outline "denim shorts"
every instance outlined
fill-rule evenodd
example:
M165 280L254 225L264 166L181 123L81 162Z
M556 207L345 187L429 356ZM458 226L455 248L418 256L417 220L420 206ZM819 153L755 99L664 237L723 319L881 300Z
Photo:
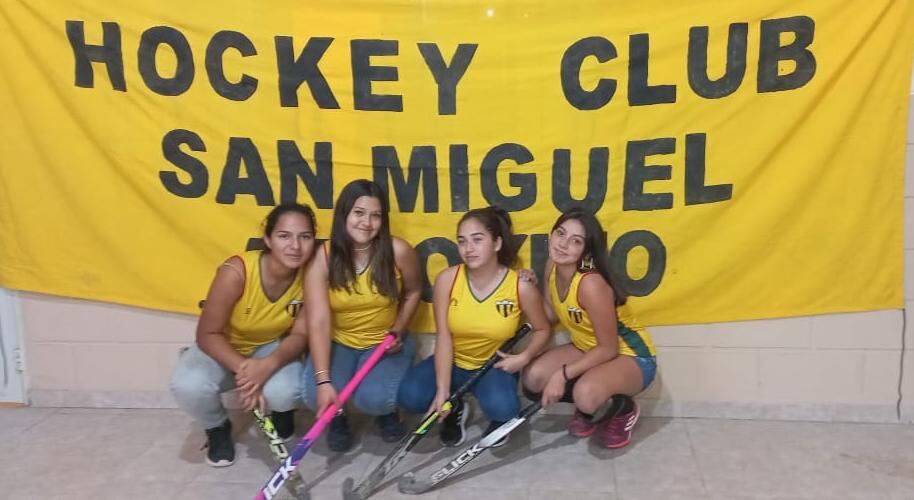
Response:
M643 378L643 383L642 390L646 389L653 381L656 375L657 365L655 356L647 357L640 357L634 356L632 358L637 364L641 370Z

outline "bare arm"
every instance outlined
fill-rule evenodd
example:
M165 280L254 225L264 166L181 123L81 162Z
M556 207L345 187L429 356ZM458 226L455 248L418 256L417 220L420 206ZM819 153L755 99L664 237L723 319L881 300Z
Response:
M324 250L319 248L309 263L306 268L303 284L304 305L303 310L305 314L307 325L307 339L316 381L329 380L331 341L331 313L328 294L329 290L329 270ZM317 404L318 415L332 402L336 400L336 393L331 383L318 385Z
M450 394L451 378L453 363L453 341L448 326L448 311L450 300L450 294L452 286L458 267L453 266L439 273L434 286L433 306L436 328L435 360L436 386L437 390L435 399L432 404L431 410L440 411L441 406Z
M418 259L414 249L404 240L397 238L393 238L394 255L397 267L400 271L402 279L402 288L400 294L398 313L392 329L397 332L402 332L406 330L417 308L421 294L421 280Z
M243 293L245 282L243 270L244 265L240 258L236 256L227 260L225 265L219 267L209 290L196 330L196 343L201 350L216 361L227 370L233 373L237 372L241 364L246 358L236 351L229 343L224 331L229 322L233 309Z

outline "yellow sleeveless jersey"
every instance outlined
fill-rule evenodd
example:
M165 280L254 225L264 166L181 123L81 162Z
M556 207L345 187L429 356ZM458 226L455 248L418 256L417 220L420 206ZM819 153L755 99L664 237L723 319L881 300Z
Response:
M355 282L350 285L351 293L342 288L329 290L329 302L332 314L333 340L343 345L357 349L364 349L372 347L382 342L387 332L395 323L398 311L398 302L383 295L375 289L370 280L371 265L357 275ZM398 289L402 288L402 276L395 266ZM325 245L325 256L327 256L327 246Z
M471 290L465 266L461 264L457 269L450 293L447 322L453 340L454 362L456 366L469 370L479 369L504 342L511 338L519 327L521 322L521 311L518 290L518 277L516 271L509 269L501 282L490 295L478 299Z
M579 349L585 352L596 346L597 342L590 317L580 304L578 295L581 281L585 276L594 275L594 279L603 279L598 272L581 273L576 272L569 287L566 297L562 300L558 292L556 284L556 274L554 268L549 280L549 291L555 313L564 329L569 332L572 343ZM656 355L656 350L647 332L637 321L628 305L624 304L616 307L619 353L627 356L648 357Z
M272 301L264 294L261 278L261 251L250 251L239 256L244 264L243 270L245 281L243 293L234 307L225 331L230 345L242 355L249 356L256 348L274 341L289 330L293 323L296 315L302 306L302 275L298 271L294 280L286 290L276 301Z

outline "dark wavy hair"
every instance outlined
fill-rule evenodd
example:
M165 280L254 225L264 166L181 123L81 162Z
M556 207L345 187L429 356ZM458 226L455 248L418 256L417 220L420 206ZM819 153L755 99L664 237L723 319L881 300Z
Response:
M576 220L583 225L585 233L585 243L581 261L578 267L580 272L592 271L582 265L589 256L593 262L593 270L597 271L614 291L616 306L626 304L628 293L617 285L618 280L614 279L614 274L611 269L607 247L607 238L602 226L594 215L580 207L574 207L561 214L553 226L551 232L555 231L563 222L570 220Z
M497 258L499 263L507 267L513 267L517 259L517 249L515 247L512 230L512 222L509 213L502 208L495 206L488 206L488 207L470 210L463 215L458 224L458 228L466 221L470 219L475 219L481 223L493 238L493 240L501 237L502 243L501 247L497 254Z
M352 258L352 241L346 229L346 220L356 201L363 196L373 197L380 201L382 222L378 234L371 242L372 253L369 265L371 269L370 281L375 290L392 300L397 300L399 293L395 272L395 264L392 239L389 223L389 205L387 195L376 183L361 178L350 183L345 186L337 199L334 211L330 237L329 268L329 284L332 289L345 289L348 293L352 293L352 288L357 278Z
M307 218L310 223L313 232L316 233L317 229L315 214L310 206L301 204L294 202L285 202L276 206L268 213L263 222L264 234L267 237L271 236L281 216L287 213L297 213L302 215ZM269 252L269 248L264 245L264 251Z

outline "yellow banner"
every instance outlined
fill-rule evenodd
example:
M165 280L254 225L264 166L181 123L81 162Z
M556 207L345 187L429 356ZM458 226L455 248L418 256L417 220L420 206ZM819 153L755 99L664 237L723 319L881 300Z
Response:
M525 266L543 266L548 231L560 211L579 202L596 211L608 231L614 265L633 295L632 306L647 324L710 322L902 307L903 146L914 33L910 0L615 1L493 1L355 2L203 0L192 2L170 0L35 2L9 0L0 4L0 100L4 132L0 141L0 283L4 287L194 313L220 260L253 244L268 207L292 198L318 208L320 237L327 237L334 198L350 179L373 178L391 193L392 231L417 247L427 285L447 262L456 263L455 223L467 209L497 203L512 212ZM414 327L432 330L430 307L424 305Z

